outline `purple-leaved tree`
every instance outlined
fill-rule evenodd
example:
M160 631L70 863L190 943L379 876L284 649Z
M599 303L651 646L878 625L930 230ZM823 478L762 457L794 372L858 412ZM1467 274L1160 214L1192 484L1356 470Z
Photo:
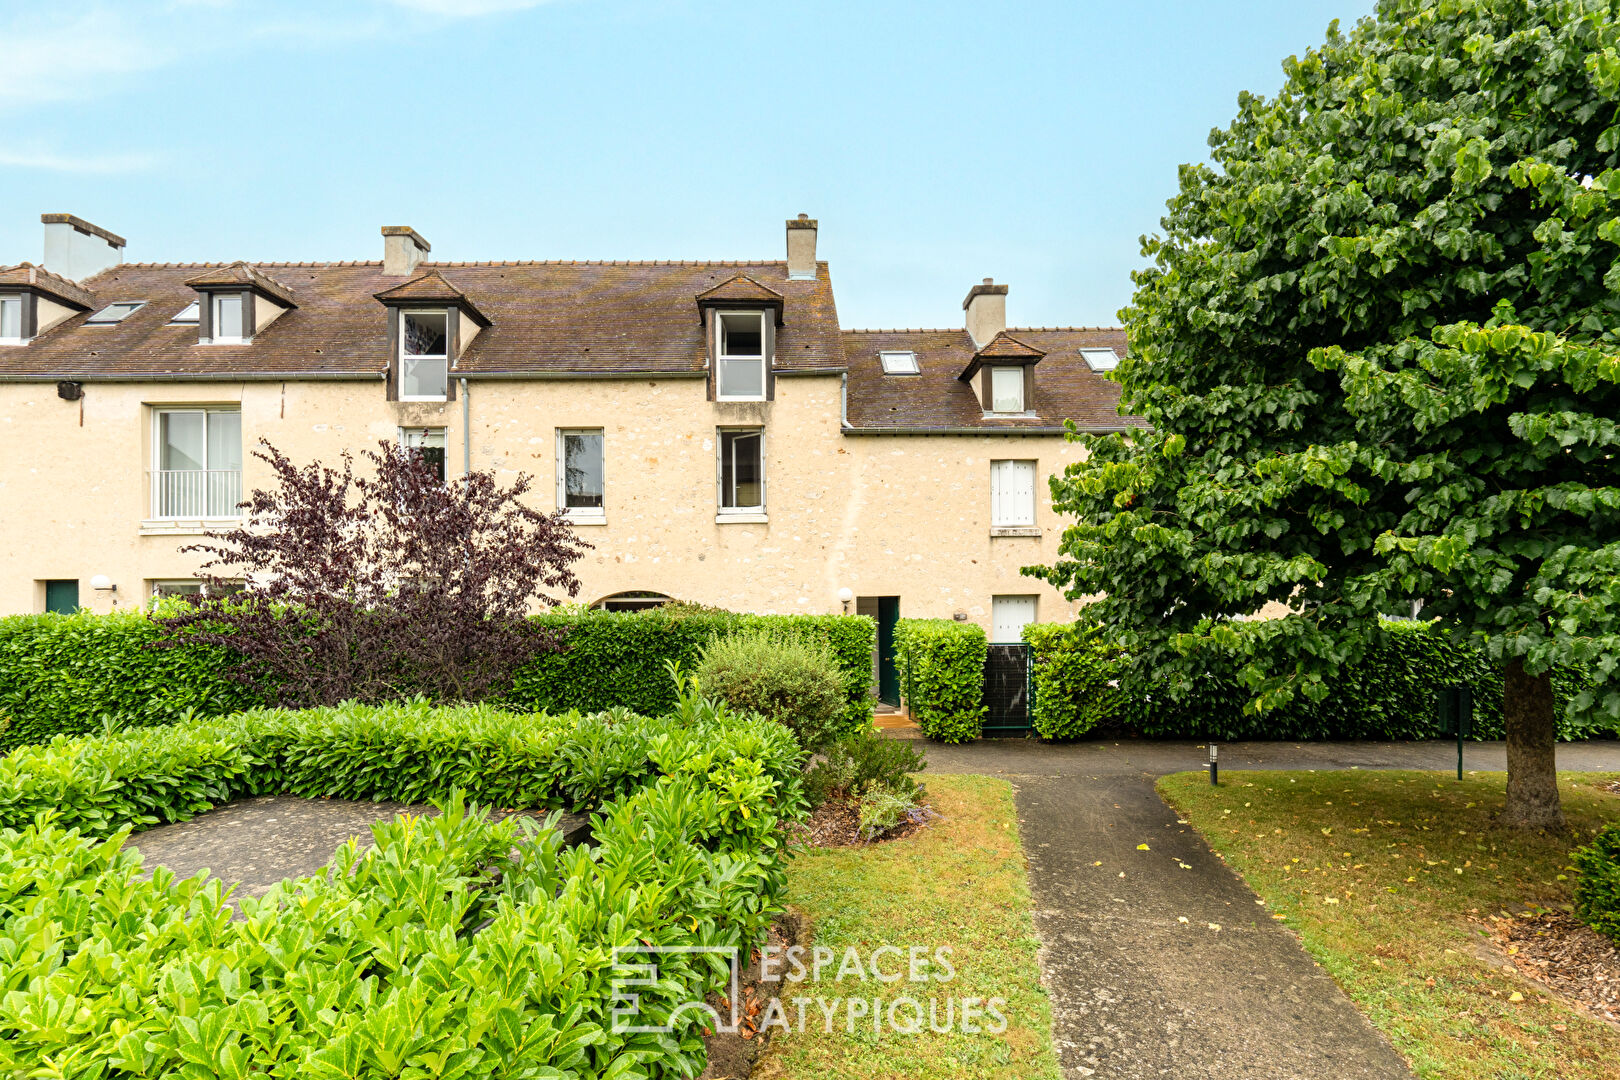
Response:
M292 708L328 705L351 699L376 703L421 695L437 702L478 700L501 693L521 666L537 655L563 647L556 634L534 626L526 617L534 602L554 603L558 592L574 597L580 586L571 568L586 548L560 514L541 513L522 502L532 483L526 474L504 487L490 471L444 481L418 454L386 442L361 456L375 468L372 475L358 476L347 452L338 470L315 462L300 468L263 439L255 456L273 468L278 484L248 496L240 526L185 549L209 555L203 567L211 598L183 611L162 615L162 648L211 643L226 646L240 658L231 675L268 701Z

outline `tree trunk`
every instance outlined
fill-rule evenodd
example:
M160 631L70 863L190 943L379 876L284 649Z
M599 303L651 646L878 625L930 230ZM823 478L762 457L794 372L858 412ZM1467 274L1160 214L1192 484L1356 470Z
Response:
M1506 805L1499 818L1500 823L1517 828L1562 831L1566 828L1560 805L1555 761L1556 745L1556 717L1550 672L1532 676L1525 671L1521 657L1508 659L1504 674L1504 716L1507 750L1507 774Z

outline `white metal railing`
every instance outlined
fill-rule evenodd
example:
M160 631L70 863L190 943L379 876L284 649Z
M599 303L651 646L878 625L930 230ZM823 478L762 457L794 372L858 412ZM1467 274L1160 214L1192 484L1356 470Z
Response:
M241 500L241 469L216 470L152 470L153 518L222 518L239 516L237 505Z

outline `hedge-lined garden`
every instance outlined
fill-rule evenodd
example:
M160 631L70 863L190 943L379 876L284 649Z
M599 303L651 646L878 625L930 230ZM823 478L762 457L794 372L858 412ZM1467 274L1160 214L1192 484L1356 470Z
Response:
M146 614L130 612L102 616L83 612L73 615L25 615L0 619L0 749L40 742L59 734L80 735L103 730L170 723L191 716L214 716L266 704L226 676L230 659L220 646L191 645L167 649L152 648L162 631ZM871 720L871 657L876 625L863 616L766 616L707 612L667 614L655 611L638 613L547 614L531 620L536 625L566 632L566 650L542 654L519 670L501 704L518 710L591 711L620 707L653 716L673 708L677 696L665 664L673 661L690 671L710 638L764 627L826 643L838 662L847 695L842 732L857 730Z
M610 1018L615 947L751 945L777 910L785 882L780 824L801 815L800 748L783 727L732 715L689 694L671 717L519 715L485 706L435 710L424 705L273 711L54 742L15 751L0 768L0 940L7 943L0 1011L0 1073L7 1075L162 1075L307 1077L692 1076L702 1068L701 1015L687 1009L668 1034L615 1033ZM370 855L345 846L322 876L285 883L264 897L239 901L245 921L232 921L218 882L156 874L143 881L138 854L120 849L129 828L183 819L237 795L273 793L446 802L443 817L379 823ZM642 1024L656 1027L679 1004L721 987L725 976L703 960L665 954L654 985L640 986ZM461 790L488 804L511 808L594 807L592 847L563 850L558 832L462 812Z

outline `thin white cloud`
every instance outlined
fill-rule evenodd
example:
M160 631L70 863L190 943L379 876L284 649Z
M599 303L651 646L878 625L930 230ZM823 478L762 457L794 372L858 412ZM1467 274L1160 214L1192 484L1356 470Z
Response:
M65 17L53 9L54 18L33 17L14 20L11 26L3 28L5 62L0 65L0 103L37 103L88 98L103 92L112 79L163 66L175 56L174 50L143 35L115 10L103 9Z
M24 149L0 149L0 167L7 167L84 174L114 174L141 171L153 167L157 160L154 155L145 153L131 153L88 155L65 154L43 147Z

